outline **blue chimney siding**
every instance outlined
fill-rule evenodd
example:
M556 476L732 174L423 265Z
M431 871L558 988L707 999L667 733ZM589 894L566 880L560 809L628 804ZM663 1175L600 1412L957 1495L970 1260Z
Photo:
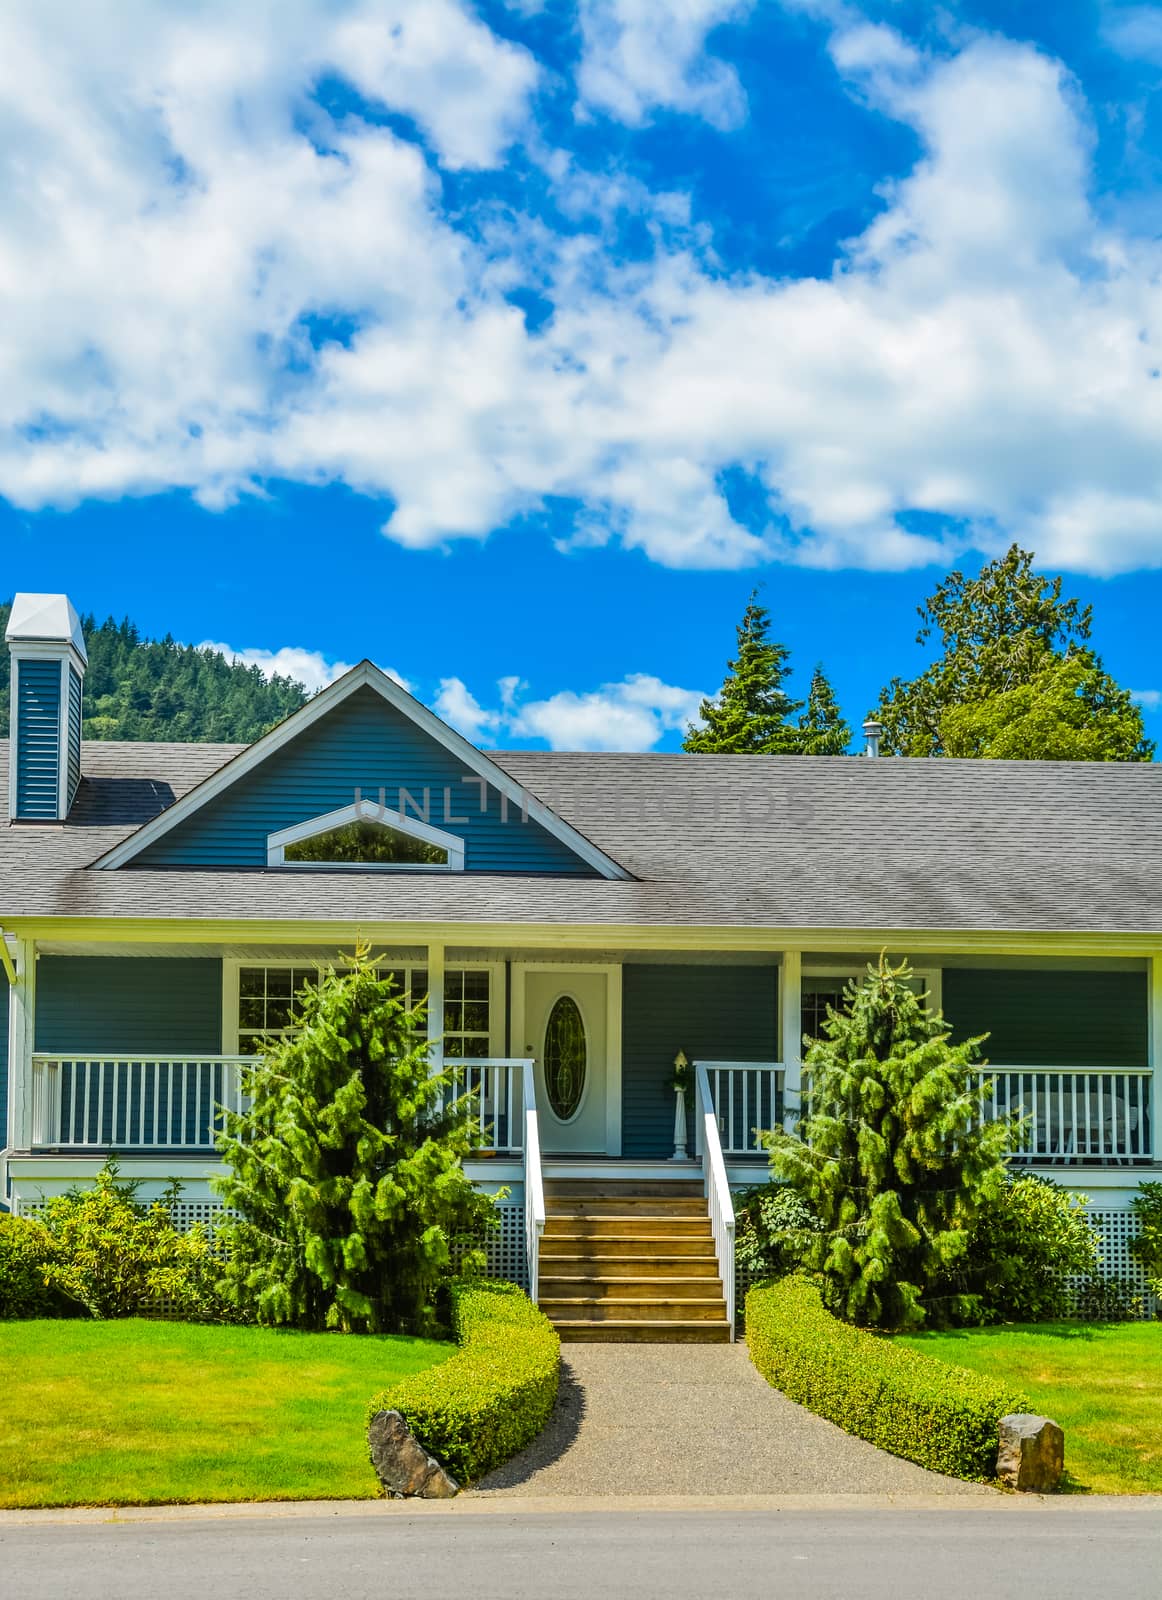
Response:
M59 816L61 701L61 662L57 659L22 658L18 664L16 817L21 820L57 820Z
M538 823L522 820L519 808L509 801L506 816L499 793L488 786L481 812L481 781L441 744L383 701L371 688L361 688L142 853L133 865L266 868L268 835L352 804L358 790L366 800L377 801L383 788L388 808L399 808L401 788L413 798L404 813L464 839L466 871L596 875L593 869ZM427 817L421 813L426 794L429 805Z
M75 796L81 777L82 708L82 680L75 667L69 664L69 691L67 741L67 798L70 809Z

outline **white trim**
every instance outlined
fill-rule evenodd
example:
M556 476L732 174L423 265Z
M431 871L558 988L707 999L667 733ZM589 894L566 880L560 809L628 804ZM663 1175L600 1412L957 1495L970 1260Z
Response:
M269 867L289 866L296 870L415 871L464 871L465 840L370 800L360 799L349 805L281 830L267 837L267 863ZM446 851L448 858L446 863L285 862L285 847L360 820L383 825Z
M31 1143L32 1097L32 1060L34 1049L36 989L36 961L35 946L33 940L19 940L16 954L18 984L9 990L8 1037L9 1094L7 1144L9 1150L28 1150Z
M626 880L632 875L414 698L366 659L152 820L92 864L106 870L124 866L200 808L250 772L363 686L370 688L519 809L520 813L544 828L604 878Z
M795 1132L801 1113L802 1066L802 953L797 949L783 951L779 972L778 989L781 1029L781 1049L784 1074L783 1083L784 1125L788 1132Z
M433 1071L438 1072L443 1069L445 1059L444 1046L445 1016L445 947L441 942L428 945L426 952L426 963L428 982L426 1024L430 1063Z
M622 970L620 963L563 960L530 962L516 961L511 962L511 990L509 999L513 1040L524 1039L527 1032L526 1003L526 976L530 973L554 973L566 978L569 973L604 975L606 979L605 1134L605 1159L619 1157L622 1146Z

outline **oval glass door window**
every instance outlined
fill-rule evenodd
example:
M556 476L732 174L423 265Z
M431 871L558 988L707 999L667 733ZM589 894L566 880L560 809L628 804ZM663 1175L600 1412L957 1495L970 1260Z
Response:
M550 1106L555 1116L562 1122L568 1122L578 1113L584 1093L587 1070L587 1047L584 1023L577 1003L569 996L560 996L553 1005L547 1022L543 1060L546 1090Z

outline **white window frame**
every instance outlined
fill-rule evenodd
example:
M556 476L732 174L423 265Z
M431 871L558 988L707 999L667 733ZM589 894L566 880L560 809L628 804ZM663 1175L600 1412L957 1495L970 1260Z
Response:
M866 975L866 963L861 965L824 964L803 967L800 983L805 986L808 979L819 979L832 980L836 979L861 981ZM942 984L943 968L937 967L917 966L913 965L913 977L923 982L925 986L924 998L927 1008L934 1013L941 1012L943 1003Z
M240 972L242 968L294 969L327 965L327 958L312 955L270 960L266 957L231 957L223 959L222 1036L224 1054L241 1055L239 1032ZM451 963L451 970L486 971L489 975L489 1056L497 1060L506 1054L505 1037L507 1006L504 961L473 960ZM411 970L428 969L428 962L420 956L396 959L390 952L377 961L386 971L407 972L409 984Z
M267 867L286 867L294 870L380 872L431 872L464 871L465 844L462 838L364 798L342 808L281 830L267 837ZM312 862L285 860L286 847L357 821L364 821L385 826L447 852L447 863Z

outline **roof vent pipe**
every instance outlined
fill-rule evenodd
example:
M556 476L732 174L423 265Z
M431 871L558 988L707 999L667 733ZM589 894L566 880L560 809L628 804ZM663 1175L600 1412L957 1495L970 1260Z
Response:
M874 759L880 757L880 743L883 731L882 723L874 719L868 719L863 725L863 731L867 740L865 753L866 757Z

